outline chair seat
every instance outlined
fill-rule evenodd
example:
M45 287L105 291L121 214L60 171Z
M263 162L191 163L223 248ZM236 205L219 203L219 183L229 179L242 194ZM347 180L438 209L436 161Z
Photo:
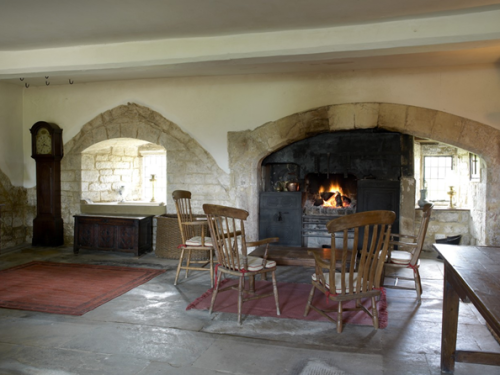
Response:
M186 241L185 245L190 246L202 246L202 237L200 236L195 236ZM210 247L212 247L213 246L210 237L206 237L204 238L205 242L205 246Z
M412 256L412 254L408 252L404 251L403 251L393 250L395 251L391 251L391 256L390 263L404 265L406 265L410 263Z
M261 270L264 268L262 264L264 258L249 256L247 257L248 261L248 271L254 272L257 271ZM276 262L272 260L267 260L266 264L266 268L272 268L276 267Z
M341 281L342 277L340 273L335 273L335 283L337 286L341 286ZM328 281L329 279L329 273L323 273L323 274L325 278L326 285L324 286L328 289L331 289ZM353 288L356 288L357 281L357 277L358 273L354 271L353 276L354 277L353 284ZM345 282L347 286L349 283L349 273L345 273ZM314 281L318 281L317 275L314 273L312 276L312 280ZM337 287L336 292L338 293L342 292L341 288Z

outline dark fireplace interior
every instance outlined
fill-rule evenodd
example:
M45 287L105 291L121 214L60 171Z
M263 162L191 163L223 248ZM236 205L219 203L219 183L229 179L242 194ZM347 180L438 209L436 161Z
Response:
M313 247L319 247L330 244L330 237L326 230L326 223L333 218L358 212L381 209L396 211L397 217L392 229L395 233L399 230L400 178L404 176L413 176L413 138L399 133L371 129L320 134L289 145L269 155L262 161L262 182L263 190L260 194L259 238L280 237L279 245Z

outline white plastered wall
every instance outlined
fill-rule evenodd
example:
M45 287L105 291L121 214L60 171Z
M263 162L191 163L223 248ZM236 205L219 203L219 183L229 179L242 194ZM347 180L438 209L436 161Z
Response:
M121 104L132 102L145 106L159 113L167 119L177 124L203 146L214 158L221 168L228 172L227 132L253 129L267 122L309 109L325 105L361 102L381 102L412 105L451 113L500 129L500 111L498 105L500 94L500 69L492 66L477 66L443 69L419 69L348 72L332 74L258 75L180 78L108 82L59 86L32 87L24 89L23 122L22 130L25 168L24 187L32 187L35 183L35 163L30 157L30 137L29 128L39 120L57 123L62 128L65 143L78 133L83 125L98 115ZM0 150L0 158L5 157L4 152Z

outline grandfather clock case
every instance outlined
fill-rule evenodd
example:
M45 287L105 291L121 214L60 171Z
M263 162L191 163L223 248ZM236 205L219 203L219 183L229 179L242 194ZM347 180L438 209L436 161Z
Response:
M62 129L57 125L49 123L43 121L39 121L33 125L30 130L32 139L32 157L36 163L37 216L33 221L33 231L32 246L59 246L64 244L63 220L61 214L61 170L60 165L63 154Z

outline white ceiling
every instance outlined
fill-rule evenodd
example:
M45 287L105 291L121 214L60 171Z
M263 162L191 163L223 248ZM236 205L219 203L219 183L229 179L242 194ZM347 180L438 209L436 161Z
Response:
M0 0L0 80L23 85L27 82L31 85L68 84L69 79L78 82L199 75L303 72L499 63L500 59L500 0L253 0L89 0L81 1L59 0Z

